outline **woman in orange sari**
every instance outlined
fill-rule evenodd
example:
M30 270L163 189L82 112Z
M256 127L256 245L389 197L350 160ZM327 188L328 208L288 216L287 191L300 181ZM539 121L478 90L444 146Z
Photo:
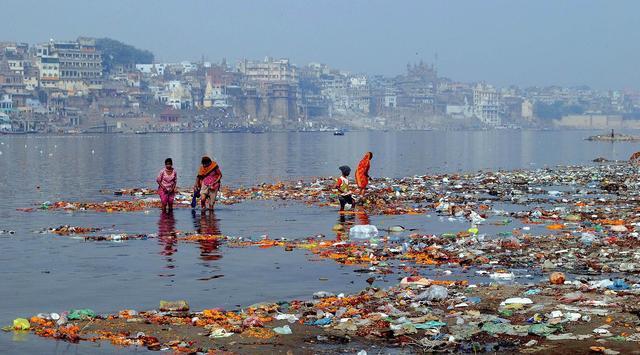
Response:
M369 173L370 166L370 162L373 156L373 152L367 152L362 159L359 164L357 168L355 176L357 185L360 190L360 194L363 195L365 191L368 184L370 178Z
M201 161L201 165L199 169L194 188L194 192L199 190L200 196L201 206L203 210L207 209L212 210L216 201L217 194L220 188L220 183L222 175L219 167L216 162L211 160L208 156L204 156Z

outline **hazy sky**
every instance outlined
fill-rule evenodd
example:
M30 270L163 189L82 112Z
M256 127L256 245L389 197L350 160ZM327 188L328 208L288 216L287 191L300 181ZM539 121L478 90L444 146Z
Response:
M159 61L206 58L214 62L226 57L230 62L241 58L288 57L300 65L315 61L350 71L391 75L402 73L407 63L422 59L431 63L438 54L437 66L441 74L462 81L484 80L502 86L510 84L529 85L571 85L584 84L599 88L640 88L640 0L536 0L526 1L504 0L379 1L375 0L272 0L218 1L194 0L0 0L0 6L7 10L0 21L0 40L15 40L33 43L54 39L74 39L80 35L113 38L153 51Z

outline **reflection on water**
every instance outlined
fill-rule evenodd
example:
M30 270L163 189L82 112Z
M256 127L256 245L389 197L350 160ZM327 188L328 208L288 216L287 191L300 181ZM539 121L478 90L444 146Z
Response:
M268 235L290 237L302 237L329 232L336 219L346 227L356 224L390 225L389 222L428 230L429 234L449 233L453 225L436 217L344 215L336 218L334 210L297 206L272 208L272 202L255 201L234 206L219 206L215 214L189 216L184 209L165 214L114 214L41 212L26 214L15 209L57 200L100 201L117 197L98 194L99 189L117 189L125 187L154 187L159 164L170 155L185 187L193 181L201 153L214 155L224 171L226 184L233 187L283 179L310 179L315 176L338 176L337 167L346 163L355 167L365 151L373 150L376 155L370 172L373 177L395 177L488 169L536 168L561 164L592 164L593 158L626 159L639 148L636 144L609 144L585 141L586 136L604 133L597 131L522 131L373 132L349 132L348 140L338 139L330 133L211 134L169 135L1 136L0 175L0 196L5 197L0 212L0 228L16 230L16 236L3 238L3 252L0 257L0 268L4 271L0 296L5 307L0 306L0 320L6 324L16 317L43 311L57 311L82 306L94 306L102 312L112 312L124 306L149 306L160 297L193 300L196 308L217 305L249 304L270 299L304 298L321 288L334 292L359 291L361 286L352 284L353 273L340 271L333 262L308 263L305 253L287 253L279 248L260 250L252 248L224 249L224 259L216 241L177 246L176 229L192 231L194 226L202 234L221 234L221 228L228 234L244 236ZM121 243L108 248L95 248L90 244L59 238L45 240L32 232L62 224L115 228L131 233L159 233L158 241ZM0 333L0 348L12 336ZM36 351L15 353L51 353L52 348ZM116 277L102 271L117 268ZM496 227L488 224L485 228L489 235ZM318 282L318 278L332 275L329 281ZM277 262L279 269L266 267ZM114 266L114 257L123 262ZM94 282L94 287L85 287L88 282Z
M371 224L370 221L368 214L365 212L360 212L362 213L358 213L356 216L358 220L358 224L363 225L367 225Z
M348 239L348 235L346 233L352 225L367 225L371 224L371 222L368 214L362 210L358 209L358 210L339 213L338 224L341 224L343 228L342 231L336 231L336 239L337 241Z
M160 255L166 256L165 257L166 264L165 269L175 269L175 264L172 255L177 252L177 245L175 229L176 221L172 210L167 212L160 212L160 217L158 223L158 241L161 246L161 250ZM175 274L160 274L161 277L173 277Z
M200 234L205 235L221 235L218 223L219 220L216 217L215 211L201 212L199 216L195 210L192 210L192 216L195 230ZM219 251L219 240L199 240L200 254L200 259L204 261L213 261L218 260L222 257Z

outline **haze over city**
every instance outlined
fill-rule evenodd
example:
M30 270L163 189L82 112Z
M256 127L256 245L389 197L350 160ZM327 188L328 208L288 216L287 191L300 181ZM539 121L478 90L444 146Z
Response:
M310 62L321 62L346 70L371 74L397 75L404 71L406 63L421 60L436 63L439 74L464 81L487 81L497 85L588 85L597 89L640 88L640 54L637 15L640 11L640 3L636 1L544 1L526 2L500 1L320 1L316 2L279 0L266 2L144 0L140 1L108 1L100 2L76 0L60 1L6 0L2 4L11 10L11 16L3 16L3 38L35 43L48 39L71 40L79 36L110 37L152 51L158 61L198 60L203 57L214 62L226 58L231 61L243 58L287 57L300 66Z

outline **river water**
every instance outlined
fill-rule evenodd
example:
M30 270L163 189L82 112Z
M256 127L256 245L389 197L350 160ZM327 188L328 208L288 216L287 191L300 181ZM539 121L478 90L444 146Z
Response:
M179 186L192 186L200 156L211 155L221 166L224 185L250 185L282 179L301 179L317 176L338 176L337 166L347 164L354 168L366 150L375 152L370 175L395 177L442 172L471 172L488 169L532 169L546 166L588 164L596 157L625 160L640 147L637 143L585 142L584 137L604 132L574 131L484 131L348 132L345 136L334 136L330 133L203 134L59 136L0 136L0 230L14 230L15 234L0 234L0 283L0 325L8 324L16 317L27 317L40 312L60 312L73 308L89 307L100 313L129 308L144 310L156 308L160 299L187 299L194 309L219 306L232 308L257 302L309 297L318 290L338 292L359 291L367 285L352 269L329 261L313 261L302 251L286 252L281 249L223 248L208 244L177 244L155 239L114 243L99 243L41 234L37 230L66 224L104 228L115 233L156 233L168 230L193 231L250 237L262 236L300 238L320 234L331 235L331 227L339 220L335 210L272 202L251 202L228 206L219 205L214 216L205 217L180 208L171 217L154 210L143 213L75 213L39 211L31 213L19 212L15 209L56 200L100 201L115 197L101 194L98 190L128 187L153 187L155 177L166 157L172 157L179 176ZM101 344L74 345L42 339L26 334L2 333L0 337L0 353L104 353L142 351L134 349L117 349ZM431 233L439 233L451 227L425 216L372 217L370 223L380 225L403 224Z

